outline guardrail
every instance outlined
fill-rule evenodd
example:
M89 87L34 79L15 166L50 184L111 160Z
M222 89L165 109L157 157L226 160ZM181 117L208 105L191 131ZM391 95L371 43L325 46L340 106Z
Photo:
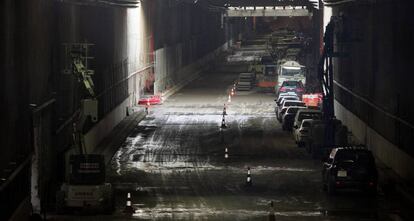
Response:
M26 197L30 195L30 171L31 153L25 158L21 159L20 162L15 162L9 163L9 167L2 171L0 179L0 206L1 204L0 213L0 220L8 220L20 204Z

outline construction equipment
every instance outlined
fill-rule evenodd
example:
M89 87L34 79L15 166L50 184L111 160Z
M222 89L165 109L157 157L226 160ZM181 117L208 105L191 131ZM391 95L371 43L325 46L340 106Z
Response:
M277 91L284 81L301 81L304 86L306 85L305 66L299 64L298 62L290 60L291 61L286 61L282 63L279 65L278 74L278 83L276 88L276 92Z
M252 88L255 84L255 73L243 73L239 74L238 82L236 88L239 91L248 91L252 89Z
M273 92L274 88L277 83L276 65L272 56L268 55L269 56L262 56L260 62L257 62L250 65L249 70L255 73L257 77L257 84L258 88L262 91L268 91Z
M67 58L70 62L68 67L64 72L73 74L83 86L85 92L81 101L80 110L73 123L73 148L67 153L65 166L66 168L66 179L59 190L56 194L56 209L57 213L63 213L69 210L80 209L88 213L96 211L97 212L111 213L113 211L114 201L112 187L110 183L105 183L105 161L103 155L93 154L87 154L87 149L85 145L84 138L85 128L87 124L98 122L98 102L96 98L92 76L94 72L87 68L87 61L90 57L87 56L88 48L91 44L83 43L77 44L65 44L65 49Z

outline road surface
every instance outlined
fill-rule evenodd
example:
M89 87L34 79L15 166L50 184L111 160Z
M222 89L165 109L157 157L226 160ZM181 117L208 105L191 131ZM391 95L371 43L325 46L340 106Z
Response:
M228 103L229 92L238 73L211 70L169 99L162 105L151 107L148 116L137 125L113 157L107 172L108 180L114 185L116 193L116 210L113 215L86 216L80 215L56 216L56 220L398 220L409 217L410 213L398 199L386 198L381 192L374 197L351 191L340 193L336 196L329 196L322 190L321 177L321 162L310 157L303 148L297 148L290 133L282 130L274 114L274 95L253 91L236 93ZM127 193L131 193L135 213L131 215L124 214ZM224 104L226 104L225 122L228 128L220 129ZM248 167L250 168L252 184L246 185ZM228 148L228 159L225 158L225 148Z

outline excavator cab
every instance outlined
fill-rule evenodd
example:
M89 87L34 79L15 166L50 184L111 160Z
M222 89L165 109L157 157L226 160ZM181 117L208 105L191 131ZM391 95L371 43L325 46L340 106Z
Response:
M62 185L56 196L56 211L60 214L76 210L88 213L96 212L99 213L111 213L114 209L114 200L112 187L110 183L105 183L105 165L104 156L96 154L77 154L69 156L69 167L67 171L67 182Z

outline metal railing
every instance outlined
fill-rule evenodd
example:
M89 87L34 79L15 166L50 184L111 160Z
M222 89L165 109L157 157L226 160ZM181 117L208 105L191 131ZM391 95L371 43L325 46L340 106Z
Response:
M9 164L9 167L2 171L0 179L0 206L1 204L0 213L0 220L8 220L12 215L19 205L30 193L30 171L31 153L25 158L17 159Z

